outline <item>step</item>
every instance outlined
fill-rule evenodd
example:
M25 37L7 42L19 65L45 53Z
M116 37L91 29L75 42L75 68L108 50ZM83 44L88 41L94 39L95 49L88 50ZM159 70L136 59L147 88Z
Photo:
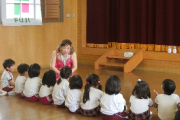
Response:
M130 59L130 58L118 55L108 55L107 58L116 59Z
M102 62L98 64L100 65L109 66L120 67L124 67L124 64L122 63L109 62Z

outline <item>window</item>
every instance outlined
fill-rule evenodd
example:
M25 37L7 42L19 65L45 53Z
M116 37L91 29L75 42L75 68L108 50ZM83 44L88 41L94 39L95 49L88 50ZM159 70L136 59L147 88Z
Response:
M2 22L3 26L13 26L30 25L42 25L41 7L40 0L2 0L1 2L1 6Z
M41 0L41 5L42 17L43 21L63 21L63 0Z
M19 9L25 11L23 12L30 12L32 13L31 16L27 16L26 15L27 19L24 19L24 21L28 22L28 18L30 18L34 17L35 19L38 13L37 11L36 13L36 5L40 5L41 7L41 13L42 21L49 22L63 22L63 0L1 0L0 3L0 23L2 23L3 16L7 17L6 18L14 20L15 17L17 18L17 16L20 17L26 14L23 14L17 11L16 10L13 15L12 17L12 13L8 12L12 10L10 9L14 9L14 7L18 8L19 6ZM34 6L33 10L29 10L29 11L25 8L24 10L23 7L23 6L24 6L31 8L33 7L34 4ZM28 2L30 3L29 6L26 5L26 2ZM38 4L37 1L40 1ZM4 13L2 12L5 11ZM22 7L22 3L23 5ZM13 16L14 18L12 18Z

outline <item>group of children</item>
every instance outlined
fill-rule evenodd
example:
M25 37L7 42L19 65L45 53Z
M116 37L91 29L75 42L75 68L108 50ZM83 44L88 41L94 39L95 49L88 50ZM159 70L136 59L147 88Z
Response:
M18 69L19 75L14 83L13 78L12 72L14 71L15 67L14 68L15 62L11 59L6 59L3 64L5 70L4 71L1 77L1 86L2 90L0 92L1 95L9 94L13 94L12 90L15 86L15 91L16 95L20 98L24 98L29 101L34 102L40 101L42 104L53 105L59 108L67 108L70 113L79 113L85 116L98 116L102 115L103 120L124 120L128 119L133 120L148 120L150 117L150 112L149 107L154 106L158 108L158 117L163 120L175 120L179 119L180 110L176 113L177 110L180 103L179 95L173 93L176 87L174 82L170 79L164 80L162 84L163 94L159 94L155 91L154 91L157 95L154 102L152 102L150 89L148 83L139 79L136 84L133 90L129 100L130 104L130 110L126 113L127 110L126 101L121 93L121 81L117 75L110 75L107 80L105 86L105 92L103 92L99 77L97 74L90 74L87 76L85 86L83 91L81 91L83 84L82 78L78 75L72 75L72 71L70 67L64 66L60 71L60 78L56 82L56 75L53 70L49 70L45 72L42 79L38 77L41 69L40 65L35 63L31 65L24 64L20 64L17 69Z

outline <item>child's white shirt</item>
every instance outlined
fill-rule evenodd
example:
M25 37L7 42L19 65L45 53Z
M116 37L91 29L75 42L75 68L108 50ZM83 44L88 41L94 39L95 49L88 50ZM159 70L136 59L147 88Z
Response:
M58 86L57 82L54 87L53 94L52 92L52 96L54 103L54 104L59 105L63 104L65 102L66 94L67 96L67 91L69 87L69 82L65 79L61 78L61 82Z
M158 104L158 117L162 120L173 120L175 116L175 114L177 111L177 104L179 103L180 99L178 95L176 94L167 95L165 94L158 94L155 99L155 103Z
M89 99L89 100L85 102L87 103L83 103L83 98L84 92L82 92L80 105L82 109L88 110L93 109L99 106L100 104L100 99L102 96L103 92L101 90L91 87L90 86Z
M13 75L10 71L4 70L3 74L2 72L1 81L1 88L2 90L5 86L6 87L10 85L9 82L10 80L15 81L13 79Z
M22 93L24 89L25 83L27 81L27 77L18 75L18 76L15 81L15 92L18 93Z
M65 106L67 106L71 112L74 112L79 109L80 106L80 102L82 91L81 91L78 89L68 89L67 94L66 101L65 102Z
M47 85L42 85L39 92L39 97L45 97L50 95L51 93L52 95L53 87L52 86L48 87Z
M119 93L115 95L116 94L111 95L104 93L101 98L100 101L101 111L100 109L101 113L108 115L112 115L117 113L122 112L124 111L124 107L126 107L126 103L125 99L124 99L122 94Z
M34 77L32 78L28 78L25 84L25 87L23 93L26 97L32 97L34 95L39 94L39 90L42 84L42 79L41 79L38 77Z
M151 98L145 99L140 99L133 95L132 94L129 101L130 103L130 109L133 113L138 114L145 112L149 110L149 106L152 106L153 104L153 102Z

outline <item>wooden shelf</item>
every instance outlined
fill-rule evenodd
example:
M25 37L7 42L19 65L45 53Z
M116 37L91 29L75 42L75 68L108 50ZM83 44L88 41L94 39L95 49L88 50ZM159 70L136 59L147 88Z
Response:
M123 63L119 63L109 62L101 62L103 63L99 63L99 65L107 66L120 67L124 67L124 64Z
M118 59L130 59L130 58L122 56L112 55L108 55L107 58Z

